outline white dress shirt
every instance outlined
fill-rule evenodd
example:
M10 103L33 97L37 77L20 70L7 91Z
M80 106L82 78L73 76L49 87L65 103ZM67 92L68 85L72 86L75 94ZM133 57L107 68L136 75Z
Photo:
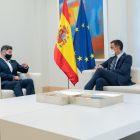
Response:
M11 63L10 65L10 60L7 60L7 61L3 58L1 57L7 64L12 74L13 69Z

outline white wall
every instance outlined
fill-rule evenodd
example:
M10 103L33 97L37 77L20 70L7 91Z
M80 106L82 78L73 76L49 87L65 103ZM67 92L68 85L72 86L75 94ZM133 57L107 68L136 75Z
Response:
M48 49L48 61L49 77L49 84L47 85L51 86L62 87L67 87L67 79L66 75L62 72L56 64L54 60L54 50L56 42L58 30L59 21L58 20L58 14L59 16L58 11L59 11L58 0L47 0L47 7L46 5L47 13L47 35L48 45L47 43Z
M20 63L24 62L24 61L28 63L30 67L30 72L41 72L41 70L40 59L38 59L35 52L40 52L40 50L38 47L34 46L34 31L35 33L34 24L34 17L35 19L34 13L33 0L27 1L29 0L0 0L0 20L1 18L0 27L0 47L4 45L9 45L13 46L13 59L15 59ZM38 65L33 65L31 64L35 63Z
M124 46L123 51L127 53L127 31L126 14L126 0L108 0L108 27L109 43L113 40L118 39L120 39L122 41Z
M138 0L127 0L126 4L127 12L127 39L128 49L128 53L132 55L133 59L133 67L138 67L139 69L140 65L140 56L139 58L140 54L140 1Z
M38 25L38 29L40 34L36 33L37 36L36 41L39 37L40 41L40 45L39 43L38 48L42 49L41 50L41 54L40 52L39 57L41 60L42 75L43 87L44 87L48 86L49 82L49 65L48 48L48 39L49 41L48 37L49 33L48 35L48 28L46 27L50 26L48 24L48 12L47 10L48 4L46 0L36 0L34 1L36 8L34 9L39 9L36 12L35 17L38 17L38 19L36 19L36 22L40 22L36 25ZM39 16L36 16L37 15Z

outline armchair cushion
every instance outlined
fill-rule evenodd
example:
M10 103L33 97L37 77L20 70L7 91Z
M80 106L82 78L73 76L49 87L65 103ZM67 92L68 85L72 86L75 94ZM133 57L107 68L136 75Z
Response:
M2 95L2 99L14 97L16 97L13 90L1 90ZM26 89L22 89L24 97L26 94Z

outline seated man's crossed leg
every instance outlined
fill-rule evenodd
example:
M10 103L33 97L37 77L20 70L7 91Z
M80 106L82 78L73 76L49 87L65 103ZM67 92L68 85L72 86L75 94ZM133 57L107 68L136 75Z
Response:
M85 89L88 90L92 90L96 84L96 90L104 91L103 90L103 86L116 86L118 85L117 80L117 73L114 73L114 72L110 70L106 70L102 68L98 68L95 73L94 75L88 83L86 84Z

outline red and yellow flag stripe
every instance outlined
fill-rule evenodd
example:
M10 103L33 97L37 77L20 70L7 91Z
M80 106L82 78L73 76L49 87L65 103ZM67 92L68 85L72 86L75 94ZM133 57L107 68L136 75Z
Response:
M71 28L69 20L68 10L66 0L64 0L61 16L59 28L59 30L55 47L54 52L54 59L56 63L60 68L67 76L69 79L73 84L74 86L78 81L78 75L76 63L74 50L72 37Z

